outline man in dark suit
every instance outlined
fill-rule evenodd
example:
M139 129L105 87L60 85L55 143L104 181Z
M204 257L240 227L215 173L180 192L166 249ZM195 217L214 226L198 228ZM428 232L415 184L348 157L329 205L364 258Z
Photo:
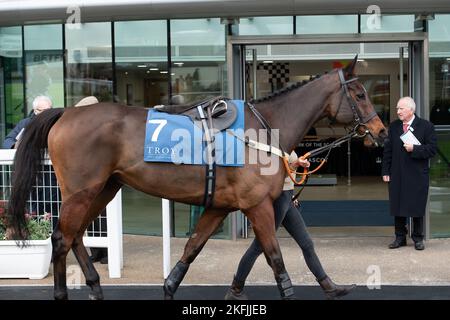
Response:
M412 238L415 243L415 250L424 250L423 218L428 197L429 179L429 159L436 155L437 141L433 123L420 118L414 113L416 108L414 100L410 97L402 97L397 104L397 114L399 119L390 124L388 137L385 142L384 149L382 169L383 181L389 182L390 213L395 217L395 240L389 245L389 249L395 249L406 245L406 237L407 233L406 222L407 217L413 217L413 227ZM400 136L409 130L419 140L420 144L404 143Z
M43 111L52 108L52 102L50 98L46 96L37 96L33 101L33 113L28 117L21 120L5 138L3 145L3 149L12 149L17 148L16 144L20 139L23 132L26 127L30 122L35 115L37 115Z

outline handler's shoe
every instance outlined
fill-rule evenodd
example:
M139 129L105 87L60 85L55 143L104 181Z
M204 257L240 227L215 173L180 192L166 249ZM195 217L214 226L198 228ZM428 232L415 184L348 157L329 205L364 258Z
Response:
M408 245L405 238L397 238L390 244L389 245L389 249L396 249L400 247Z
M425 248L423 241L418 241L416 242L415 243L415 249L418 250L424 250Z
M328 276L326 278L320 281L318 281L320 285L323 290L327 300L332 300L346 295L357 286L355 284L349 285L339 285L335 284Z
M247 295L243 292L245 281L240 281L235 278L237 277L234 277L232 284L225 296L225 300L248 300L248 299Z

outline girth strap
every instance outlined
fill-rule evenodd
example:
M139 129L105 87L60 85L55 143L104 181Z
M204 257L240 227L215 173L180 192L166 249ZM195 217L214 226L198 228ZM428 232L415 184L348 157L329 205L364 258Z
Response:
M205 114L203 109L200 104L197 108L200 118L205 135L206 145L207 158L205 188L205 193L203 203L205 209L212 206L215 188L216 171L215 150L215 138L213 134L212 121L211 111L209 107L207 117ZM210 126L208 126L207 120L209 120Z

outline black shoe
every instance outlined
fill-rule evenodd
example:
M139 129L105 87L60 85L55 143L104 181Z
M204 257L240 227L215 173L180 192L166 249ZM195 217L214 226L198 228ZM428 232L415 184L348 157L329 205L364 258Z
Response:
M103 264L108 264L108 256L104 256L100 259L100 263Z
M405 246L407 245L406 240L406 239L397 238L390 244L389 245L389 249L396 249L400 247Z
M106 256L106 262L107 264L107 248L91 248L91 253L90 260L93 262L99 262L99 261L103 264L105 264L101 261L105 259Z
M415 249L418 250L424 250L425 248L423 241L418 241L416 242L415 243Z

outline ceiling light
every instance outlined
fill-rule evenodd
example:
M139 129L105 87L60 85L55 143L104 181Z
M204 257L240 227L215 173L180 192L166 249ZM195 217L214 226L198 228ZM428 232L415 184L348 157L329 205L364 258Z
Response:
M267 64L272 63L274 62L271 60L265 60L267 61L263 61L263 63Z

